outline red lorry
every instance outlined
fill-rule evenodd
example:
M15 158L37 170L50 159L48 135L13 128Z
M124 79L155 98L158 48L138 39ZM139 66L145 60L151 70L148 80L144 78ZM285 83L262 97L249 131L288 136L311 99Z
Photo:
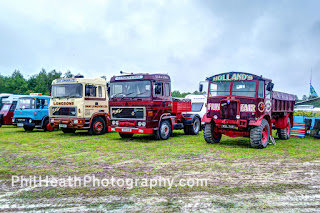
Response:
M13 101L10 103L4 103L0 111L0 128L3 125L11 125L13 124L12 120L17 103L17 101Z
M251 148L264 148L268 145L269 140L273 140L272 133L272 128L277 129L279 138L285 140L290 138L290 130L293 124L293 116L295 100L295 96L290 94L274 91L272 80L248 73L230 72L212 76L206 79L209 84L208 89L207 112L203 118L205 123L204 137L207 143L217 143L220 141L222 134L232 137L250 137ZM200 83L200 91L204 88Z
M195 135L199 133L201 122L200 116L196 114L188 114L191 110L191 100L187 99L179 99L171 97L171 81L169 75L163 74L133 74L129 75L113 76L110 81L109 93L110 121L110 126L108 127L108 131L113 132L119 132L120 136L124 138L128 138L132 137L134 133L145 134L154 134L156 139L167 140L172 134L172 129L184 129L185 134Z

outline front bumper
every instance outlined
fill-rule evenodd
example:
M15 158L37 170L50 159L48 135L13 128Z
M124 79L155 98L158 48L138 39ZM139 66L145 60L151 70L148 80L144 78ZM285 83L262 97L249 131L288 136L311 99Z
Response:
M59 128L59 127L63 128L78 129L88 129L89 127L89 121L86 122L85 118L63 118L51 117L50 120L50 125L55 128ZM76 124L75 120L79 121Z
M154 133L154 129L152 128L144 128L128 127L121 127L109 126L108 129L109 132L113 132L128 133L146 134L152 134Z
M239 119L235 120L223 119L214 119L214 121L217 127L221 128L224 125L235 125L235 127L246 128L248 126L248 122L247 120Z

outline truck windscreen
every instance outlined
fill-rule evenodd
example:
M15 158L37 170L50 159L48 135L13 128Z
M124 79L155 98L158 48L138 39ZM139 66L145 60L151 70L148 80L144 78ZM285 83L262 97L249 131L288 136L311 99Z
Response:
M31 98L20 98L18 101L18 103L16 108L19 109L35 109L35 99Z
M246 82L240 81L242 82L233 82L232 91L232 95L239 96L251 97L255 97L256 92L256 82L252 81L244 81Z
M52 97L55 98L80 98L82 97L83 89L82 84L61 84L57 85L52 85Z
M143 81L136 81L116 82L112 82L110 86L110 96L111 98L124 97L132 97L130 98L139 97L150 97L151 95L151 82L147 80Z
M231 83L229 82L213 82L210 84L210 88L209 95L210 97L219 96L223 96L230 95L230 89Z

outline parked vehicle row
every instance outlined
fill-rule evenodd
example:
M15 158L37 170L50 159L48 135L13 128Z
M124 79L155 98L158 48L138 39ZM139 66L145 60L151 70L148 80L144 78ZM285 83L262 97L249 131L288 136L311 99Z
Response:
M108 84L104 78L89 79L79 75L74 78L57 79L53 81L52 86L51 96L33 95L19 98L16 109L4 105L3 111L14 111L13 124L22 127L27 131L31 131L35 128L41 128L47 131L51 131L55 128L59 128L65 133L73 133L77 130L88 130L89 134L99 135L108 132L118 132L122 138L129 138L136 134L153 134L158 140L165 140L173 135L173 130L183 129L185 134L196 136L203 127L204 131L204 140L209 143L219 143L223 134L232 137L249 137L252 148L265 148L270 140L274 141L271 130L276 128L280 139L288 139L290 135L290 130L293 124L293 109L295 102L294 95L273 91L273 84L271 80L253 74L236 72L230 72L212 76L206 79L207 88L204 88L204 83L200 83L199 92L205 91L207 95L189 95L185 98L174 98L171 94L171 80L168 74L133 74L113 76ZM0 117L1 122L4 116Z

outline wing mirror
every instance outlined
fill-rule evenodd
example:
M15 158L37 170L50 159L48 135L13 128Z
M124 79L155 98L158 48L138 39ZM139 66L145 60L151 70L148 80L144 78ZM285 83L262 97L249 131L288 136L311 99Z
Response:
M267 90L268 91L272 91L274 86L275 85L271 82L270 81L267 85L266 91Z
M203 84L199 84L199 92L201 93L203 90Z

